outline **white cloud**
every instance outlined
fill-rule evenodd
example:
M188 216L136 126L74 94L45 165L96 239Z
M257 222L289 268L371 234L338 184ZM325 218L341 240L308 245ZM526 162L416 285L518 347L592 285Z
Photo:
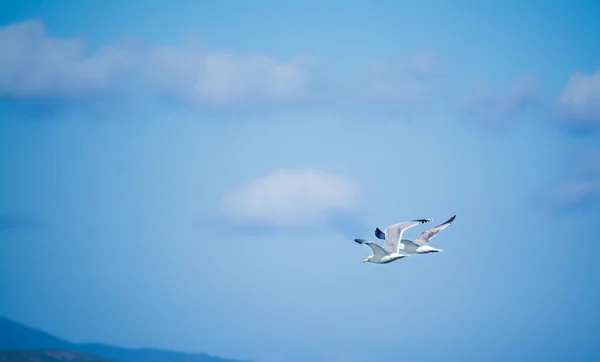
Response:
M289 100L301 96L308 83L308 73L300 68L290 64L282 64L262 54L254 54L244 57L239 57L229 53L213 53L205 56L202 66L202 71L196 83L197 96L202 101L212 103L223 104L242 99L251 99L256 98L260 100L270 99L277 100Z
M535 75L527 73L521 75L512 81L506 89L502 90L496 90L492 89L485 83L480 83L475 86L467 97L463 105L463 109L473 118L491 124L501 122L509 118L514 117L524 110L528 106L535 102L537 95L537 79Z
M221 210L224 215L238 222L260 225L278 228L305 228L326 223L338 213L351 213L357 211L359 189L355 183L342 177L310 169L303 170L279 170L262 177L243 187L226 192L221 201Z
M578 128L600 128L600 69L597 69L593 74L587 75L577 72L571 75L562 92L557 99L557 104L560 115L562 119L565 123Z
M0 95L23 96L46 96L73 97L92 92L106 90L119 72L127 66L127 57L123 50L116 47L101 47L96 53L86 54L84 40L79 38L55 38L47 35L44 25L38 21L25 21L0 28Z
M288 101L300 98L305 94L309 81L309 66L298 58L289 63L283 63L260 53L241 55L230 52L210 52L196 45L180 48L165 46L154 46L150 49L147 77L153 87L159 90L172 92L189 101L205 104L222 106L245 101Z
M179 47L157 45L137 47L122 42L112 46L105 46L92 53L87 52L83 38L58 38L47 34L43 23L36 21L25 21L0 28L0 95L50 97L72 97L107 90L124 75L134 77L129 86L137 84L153 91L170 93L188 101L212 105L227 105L247 101L288 101L304 96L309 82L310 63L299 57L288 63L278 61L258 52L242 56L231 52L209 51L195 44Z

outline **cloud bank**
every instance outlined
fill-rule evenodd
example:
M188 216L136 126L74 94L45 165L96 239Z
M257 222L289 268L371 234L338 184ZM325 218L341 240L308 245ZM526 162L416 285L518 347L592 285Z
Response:
M302 54L284 61L259 52L241 54L231 51L209 50L193 39L181 46L148 44L140 40L125 37L118 42L91 50L83 37L57 37L48 32L44 24L37 20L29 20L0 27L0 98L36 100L81 100L96 96L132 95L136 97L159 96L196 106L217 108L256 104L305 104L310 101L317 105L361 104L370 103L405 106L422 99L424 92L422 80L436 75L439 70L436 53L422 52L396 64L380 64L350 73L340 85L319 72L317 59Z
M227 105L245 101L289 101L303 97L310 81L308 68L313 64L304 57L298 57L288 62L279 61L260 53L238 55L232 52L208 51L193 43L181 48L159 45L144 46L125 39L117 44L101 47L95 51L89 51L83 38L59 38L48 34L43 22L31 20L0 27L0 96L34 98L79 98L99 93L113 91L117 87L124 86L125 80L136 80L128 84L141 84L143 88L180 97L186 101L218 106Z

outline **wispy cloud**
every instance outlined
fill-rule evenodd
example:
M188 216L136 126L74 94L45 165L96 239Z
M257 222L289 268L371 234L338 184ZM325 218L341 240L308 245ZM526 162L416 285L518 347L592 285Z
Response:
M309 169L303 170L278 170L259 178L244 186L229 191L224 194L220 206L220 213L233 222L246 227L285 230L298 230L320 228L345 222L353 218L359 210L359 186L354 182L339 176L320 171Z
M552 194L552 200L555 206L561 209L570 209L580 207L590 202L592 202L600 198L600 177L594 177L596 178L579 179L564 183L555 187Z
M575 131L595 131L600 130L600 69L598 69L589 76L578 71L571 75L558 98L556 104L559 122L563 125Z
M518 115L525 110L537 100L537 93L538 89L537 78L534 74L528 73L521 75L512 81L506 89L493 89L486 83L482 82L474 86L463 102L462 108L463 112L471 118L487 126L495 126L503 124Z
M15 229L36 229L42 226L40 222L36 219L30 216L22 215L17 213L11 212L7 212L0 214L0 230Z
M404 69L394 64L381 62L372 64L365 69L361 77L362 83L360 87L362 100L373 101L380 103L404 106L423 100L425 94L425 90L419 80L414 77Z
M575 156L576 159L572 161L577 165L578 172L584 175L591 175L600 174L600 148L585 147L580 151L578 156Z
M409 57L408 62L408 69L410 73L414 76L418 78L428 78L441 75L442 69L438 56L437 52L430 50L424 50L420 52Z
M560 211L566 211L588 206L600 200L600 148L583 148L573 152L567 171L568 175L563 182L556 185L551 192L550 198L553 206Z
M366 104L375 106L381 109L394 109L413 110L427 103L432 97L433 90L438 88L442 73L442 69L436 51L422 51L416 54L403 58L388 60L383 60L372 63L358 72L358 76L352 77L349 95L353 100L354 105Z

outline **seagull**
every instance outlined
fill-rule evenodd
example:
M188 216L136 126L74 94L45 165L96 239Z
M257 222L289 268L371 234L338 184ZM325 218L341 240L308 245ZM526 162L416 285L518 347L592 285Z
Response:
M421 233L421 234L417 239L413 241L406 239L401 239L399 247L400 250L408 254L421 254L444 251L441 249L437 249L430 246L429 243L439 232L449 226L455 219L456 215L455 215L443 223ZM383 232L378 228L375 229L375 233L376 237L383 240L387 240L389 231L389 230L395 226L391 226Z
M376 243L363 239L354 239L355 242L369 246L372 250L374 254L363 260L363 263L369 262L379 264L386 264L398 259L406 257L408 255L399 253L401 245L400 241L404 230L430 221L433 219L420 219L416 220L398 223L386 228L385 236L377 237L384 240L383 248Z

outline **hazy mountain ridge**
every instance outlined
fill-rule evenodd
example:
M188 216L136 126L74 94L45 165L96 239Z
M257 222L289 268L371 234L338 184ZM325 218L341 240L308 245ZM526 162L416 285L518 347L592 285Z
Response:
M111 360L101 357L70 350L0 350L0 362L56 362L60 361L77 362L111 362Z
M242 362L237 360L225 359L201 353L186 353L182 352L149 348L131 349L96 343L73 343L54 336L46 332L19 324L6 318L0 317L0 361L46 362L55 361L64 361L75 362L84 361L97 362L111 360L118 362ZM68 358L70 353L74 359ZM9 356L15 359L5 359Z

